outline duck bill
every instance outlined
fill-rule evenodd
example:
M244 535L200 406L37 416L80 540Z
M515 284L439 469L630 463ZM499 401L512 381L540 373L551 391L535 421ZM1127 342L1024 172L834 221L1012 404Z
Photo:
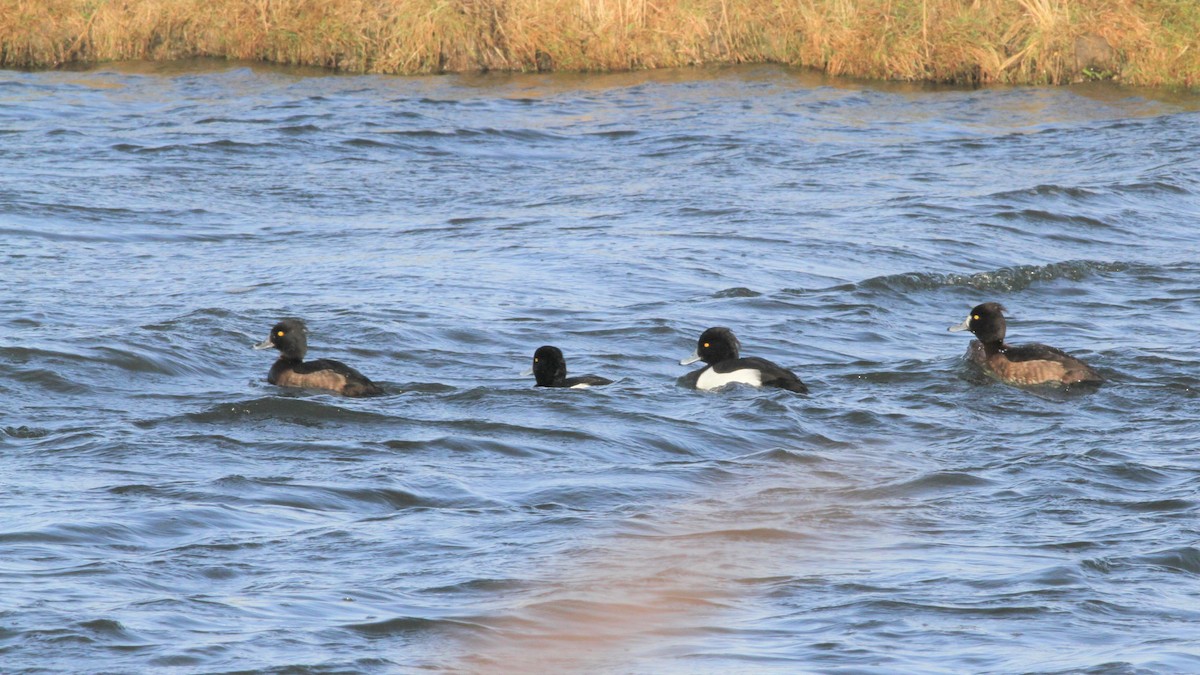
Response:
M519 374L522 376L529 376L534 374L533 368L531 367L524 370Z
M701 358L697 351L693 353L690 357L680 360L680 365L689 365L698 361L702 359Z
M274 347L274 345L271 341L269 336L265 341L253 345L253 349L257 350L261 350L268 349Z
M956 332L965 331L970 329L970 322L971 318L969 315L964 321L948 328L948 332Z

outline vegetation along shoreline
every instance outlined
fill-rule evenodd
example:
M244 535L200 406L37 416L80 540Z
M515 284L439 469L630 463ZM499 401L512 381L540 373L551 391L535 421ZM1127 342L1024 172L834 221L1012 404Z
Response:
M1200 4L1194 0L0 0L0 68L43 69L120 60L168 60L209 57L324 67L355 73L417 74L490 71L615 71L716 64L771 63L809 67L834 75L878 79L975 84L1059 84L1092 79L1111 79L1134 85L1191 87L1200 84Z

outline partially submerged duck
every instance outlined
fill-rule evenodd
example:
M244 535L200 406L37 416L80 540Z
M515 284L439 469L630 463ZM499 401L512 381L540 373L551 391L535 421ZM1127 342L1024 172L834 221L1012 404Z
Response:
M537 387L566 388L583 388L606 385L613 383L609 379L593 375L586 375L574 377L567 377L567 370L564 357L561 350L555 346L546 345L538 348L534 353L531 373L535 376Z
M379 395L385 392L354 368L335 360L324 359L303 362L307 347L307 328L301 319L283 319L273 327L267 340L253 346L255 350L274 348L280 350L280 355L269 372L267 382L279 386L324 389L347 396L356 397Z
M948 328L952 332L968 330L978 338L970 343L965 358L1002 382L1022 386L1047 384L1060 385L1103 382L1102 376L1084 362L1056 348L1036 343L1012 347L1004 342L1006 331L1005 308L998 303L988 302L976 306L962 323Z
M690 357L680 361L681 366L700 361L707 363L706 367L688 374L679 379L681 384L704 390L710 390L734 383L739 383L759 387L774 387L800 393L808 393L808 388L793 372L765 359L754 357L739 357L740 343L730 329L725 327L713 327L704 331L698 339L695 353Z

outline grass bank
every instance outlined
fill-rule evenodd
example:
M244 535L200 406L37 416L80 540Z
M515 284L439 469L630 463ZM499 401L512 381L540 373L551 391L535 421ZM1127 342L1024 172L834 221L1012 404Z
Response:
M51 68L73 63L139 59L159 60L205 56L330 67L352 72L427 73L490 70L620 70L722 63L770 62L813 67L832 74L884 79L977 83L1063 83L1083 79L1114 78L1134 85L1200 85L1200 0L0 0L0 67Z

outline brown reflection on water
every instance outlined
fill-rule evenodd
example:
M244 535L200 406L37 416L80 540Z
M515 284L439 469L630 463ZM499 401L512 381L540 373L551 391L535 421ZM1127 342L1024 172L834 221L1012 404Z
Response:
M719 652L746 614L754 596L778 582L824 577L858 564L896 542L889 527L841 504L832 504L829 499L847 485L845 475L833 481L807 473L755 483L723 487L721 497L699 500L637 524L638 531L600 540L589 548L571 552L549 576L542 590L526 595L490 616L469 619L492 630L484 634L474 634L459 667L471 673L628 672L629 664L673 664L677 669L681 658ZM851 562L845 555L847 546L858 551Z

